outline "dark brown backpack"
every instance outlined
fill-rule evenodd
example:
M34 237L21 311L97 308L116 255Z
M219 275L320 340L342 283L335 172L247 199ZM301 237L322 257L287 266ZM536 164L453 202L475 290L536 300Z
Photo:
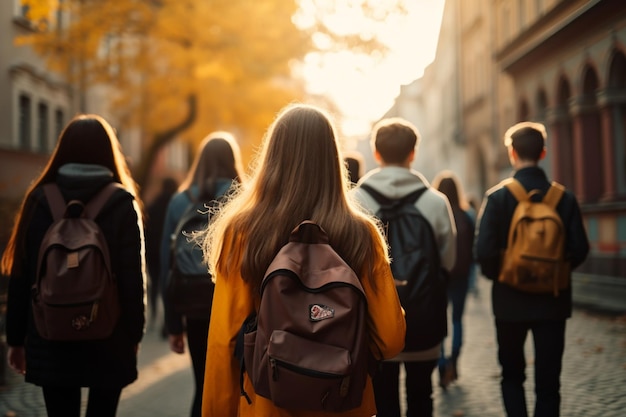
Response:
M355 273L332 248L323 229L313 222L305 221L293 230L289 242L278 253L269 267L262 283L260 307L251 327L249 320L243 327L243 355L245 369L251 380L256 393L273 401L276 406L291 410L338 412L356 408L361 404L371 358L367 338L367 302L361 283Z
M107 243L101 230L94 220L101 208L120 185L116 183L109 183L85 205L81 201L73 200L66 203L57 185L53 183L44 185L44 191L53 216L53 222L44 236L40 248L38 260L36 281L32 290L33 297L32 301L35 324L41 337L49 340L70 341L102 339L110 336L118 320L120 312L117 286L111 267L110 257Z

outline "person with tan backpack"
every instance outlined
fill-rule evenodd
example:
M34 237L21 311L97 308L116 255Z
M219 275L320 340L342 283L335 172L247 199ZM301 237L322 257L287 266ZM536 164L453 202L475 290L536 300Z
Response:
M571 271L584 261L589 251L589 244L578 203L573 193L559 184L549 181L543 169L537 163L546 156L546 130L541 123L521 122L508 129L504 138L514 175L487 191L478 219L477 232L474 248L475 256L485 277L493 281L492 299L498 345L498 356L502 371L501 390L505 410L509 417L528 417L524 388L526 361L524 354L524 346L528 331L532 332L534 345L535 390L536 396L534 417L558 417L560 408L560 376L564 349L566 321L572 314Z

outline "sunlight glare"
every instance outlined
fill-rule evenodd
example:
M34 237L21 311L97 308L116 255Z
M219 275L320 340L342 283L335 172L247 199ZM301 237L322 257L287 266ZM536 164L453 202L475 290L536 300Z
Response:
M307 81L308 91L312 94L329 96L338 105L343 117L341 124L342 131L347 135L367 135L372 123L381 118L392 105L400 90L400 86L411 82L421 77L426 66L434 60L443 10L444 0L408 0L404 3L407 10L407 16L392 16L387 21L374 24L366 19L349 4L345 3L340 7L334 9L337 13L324 18L325 23L338 32L359 33L363 36L375 35L390 48L389 54L382 59L374 55L358 55L348 52L310 53L305 59L303 74ZM306 13L321 13L312 6L311 2L302 0L302 15L298 19L298 23L307 22Z

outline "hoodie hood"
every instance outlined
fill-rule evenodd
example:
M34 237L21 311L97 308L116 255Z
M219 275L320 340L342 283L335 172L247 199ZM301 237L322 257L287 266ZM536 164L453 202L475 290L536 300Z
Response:
M68 163L60 167L57 176L56 181L63 193L66 199L77 199L86 201L105 185L113 181L113 173L107 168L103 166L90 164Z
M417 171L401 167L391 166L376 169L369 172L359 181L359 184L368 184L385 196L391 199L399 199L409 194L418 189L429 186L429 183L423 175Z

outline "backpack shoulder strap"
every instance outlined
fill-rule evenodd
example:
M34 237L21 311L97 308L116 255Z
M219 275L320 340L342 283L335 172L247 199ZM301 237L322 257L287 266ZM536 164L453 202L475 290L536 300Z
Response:
M66 206L66 202L57 184L55 183L48 183L43 185L43 189L51 211L54 221L58 221L63 217L65 210Z
M367 193L380 205L385 205L390 203L391 201L390 199L386 197L371 186L367 184L360 184L358 187L362 189Z
M508 178L502 182L502 185L509 189L509 190L513 195L517 201L525 201L529 199L529 195L521 183L517 180L513 178Z
M88 218L93 219L96 217L104 205L109 199L112 195L117 189L123 189L122 185L116 182L111 182L106 185L94 196L89 200L85 207L85 213Z
M554 209L555 209L563 194L564 194L565 188L564 186L554 181L551 184L551 186L542 201Z
M366 191L380 205L389 205L395 202L410 203L415 204L418 200L429 187L425 186L414 191L399 199L395 200L385 196L374 188L367 184L362 184L358 186Z
M425 193L428 188L428 186L424 186L424 187L418 189L412 192L401 199L401 201L409 203L416 204L420 197Z

